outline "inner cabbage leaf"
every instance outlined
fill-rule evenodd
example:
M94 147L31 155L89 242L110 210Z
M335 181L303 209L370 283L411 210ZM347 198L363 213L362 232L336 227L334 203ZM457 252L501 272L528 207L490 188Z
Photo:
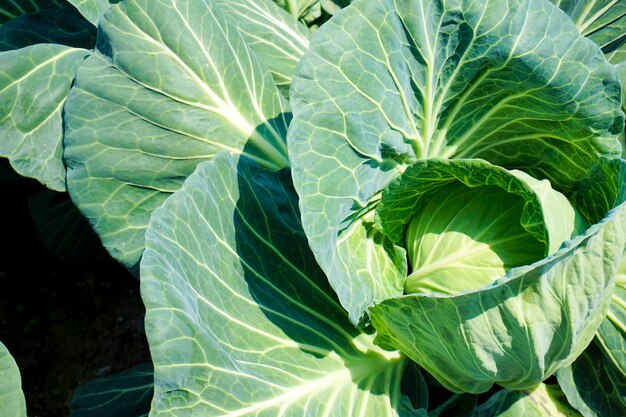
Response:
M543 245L519 223L524 202L520 197L507 194L497 187L482 187L478 189L463 188L453 184L442 189L421 209L408 226L406 241L412 271L405 284L405 293L426 292L454 293L481 287L501 276L513 267L530 264L542 258L544 253Z
M381 228L393 239L397 239L399 223L407 222L405 240L411 271L404 285L405 292L436 292L450 294L481 287L504 275L512 268L531 264L557 251L563 242L583 232L589 226L562 194L552 189L548 180L539 181L520 171L509 171L480 160L430 160L417 161L388 186L383 194L377 212L381 220Z
M378 342L388 347L399 349L437 378L448 389L458 392L485 392L495 383L512 390L526 390L544 380L558 370L571 364L586 348L605 319L607 308L612 313L617 306L614 297L619 265L624 251L626 214L624 171L626 161L602 159L592 170L591 175L583 180L574 200L581 216L593 223L583 234L565 242L555 253L533 264L511 269L505 276L481 288L456 294L410 294L388 299L370 309L372 323L378 332Z

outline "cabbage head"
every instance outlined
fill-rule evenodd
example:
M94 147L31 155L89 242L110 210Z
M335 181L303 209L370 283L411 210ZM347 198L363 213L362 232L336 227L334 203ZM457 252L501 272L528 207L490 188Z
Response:
M290 95L294 117L287 138L294 185L300 199L303 227L316 258L353 324L375 327L377 345L401 351L454 392L486 392L495 383L512 390L529 390L558 370L572 364L592 340L609 307L624 246L624 174L619 135L624 126L619 75L598 46L582 36L575 24L559 9L547 1L363 0L354 2L317 31L295 72Z

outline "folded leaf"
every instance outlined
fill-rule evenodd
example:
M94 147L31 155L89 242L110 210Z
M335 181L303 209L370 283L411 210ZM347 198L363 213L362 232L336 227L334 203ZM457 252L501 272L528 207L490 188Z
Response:
M588 226L563 195L552 189L548 180L539 181L520 171L501 168L479 159L460 159L452 160L428 159L418 161L411 165L384 190L376 211L382 231L397 244L406 248L412 269L404 284L405 293L428 292L454 293L481 287L504 275L511 268L530 264L557 251L563 242L583 232Z
M65 191L65 169L62 159L62 110L78 66L89 54L87 50L52 44L38 44L12 51L0 52L0 100L3 104L0 110L0 157L5 157L9 159L13 168L21 175L37 179L51 189L59 191Z
M417 161L406 169L404 173L387 186L382 195L381 201L377 207L377 213L381 222L381 228L395 243L404 239L406 226L421 206L435 194L451 184L457 184L465 188L476 189L480 187L496 187L507 193L521 198L523 202L523 214L519 220L526 230L545 246L544 255L554 253L564 241L573 237L572 232L577 230L584 231L587 226L563 195L553 190L547 180L539 181L520 171L510 171L478 159L463 159L451 160L430 159ZM483 199L482 204L490 205L490 199ZM576 225L582 221L583 225Z

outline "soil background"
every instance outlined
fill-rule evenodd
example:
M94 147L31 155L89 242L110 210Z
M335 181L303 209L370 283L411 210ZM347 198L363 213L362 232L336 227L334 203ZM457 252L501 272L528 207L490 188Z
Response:
M45 188L34 180L21 178L8 181L1 181L0 222L2 233L0 244L0 339L13 355L20 369L29 417L69 417L69 404L76 386L100 376L105 376L150 360L143 325L145 311L140 298L138 279L106 254L93 234L87 256L64 258L48 250L41 239L27 201ZM85 245L84 238L76 244ZM86 221L78 216L76 222ZM62 193L58 199L67 198Z

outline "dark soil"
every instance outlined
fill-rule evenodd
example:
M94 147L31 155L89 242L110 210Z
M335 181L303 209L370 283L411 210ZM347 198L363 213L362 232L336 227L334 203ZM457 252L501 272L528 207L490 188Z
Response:
M2 236L0 246L0 339L13 355L21 371L29 417L69 416L68 406L77 385L100 376L105 376L150 360L143 325L144 308L140 298L138 280L103 252L79 259L64 259L48 251L40 238L33 219L29 214L28 199L44 188L33 180L21 179L0 183L3 190L0 217Z

